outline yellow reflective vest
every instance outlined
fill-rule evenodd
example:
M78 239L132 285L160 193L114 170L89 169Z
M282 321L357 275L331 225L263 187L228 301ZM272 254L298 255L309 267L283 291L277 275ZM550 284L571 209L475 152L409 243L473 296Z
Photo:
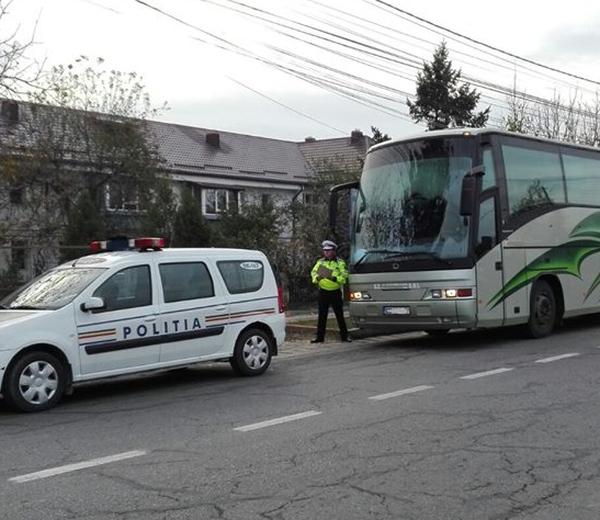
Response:
M348 278L348 274L347 266L344 260L338 258L333 260L328 260L325 258L320 258L317 261L311 271L311 275L312 283L316 284L321 289L331 291L339 289L345 284ZM322 275L327 274L327 276Z

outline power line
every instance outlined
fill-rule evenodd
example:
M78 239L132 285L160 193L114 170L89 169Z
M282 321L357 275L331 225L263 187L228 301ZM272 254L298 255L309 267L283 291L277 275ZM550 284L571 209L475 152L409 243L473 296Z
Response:
M466 40L510 57L554 72L563 75L594 84L600 86L600 82L545 65L530 59L519 56L490 45L479 41L429 21L402 9L392 5L382 0L372 0L375 2L386 6L429 25L437 28Z
M293 52L284 47L262 43L267 53L249 50L246 46L216 35L204 29L140 0L134 0L139 4L205 35L211 39L193 37L202 43L215 46L219 49L261 62L284 73L323 89L332 92L390 115L408 119L406 113L385 104L398 101L390 95L412 98L412 94L390 86L390 81L403 80L414 83L414 75L422 66L417 55L384 41L387 32L397 38L399 34L425 43L429 41L368 19L356 20L348 13L313 0L309 0L311 4L321 8L321 13L331 13L335 20L311 16L311 24L300 20L307 14L295 9L298 16L294 19L234 0L200 0L225 10L231 11L258 22L262 27L294 42L295 47L299 43L325 53L323 59L316 60L301 51ZM482 70L481 63L485 62L488 66L513 71L514 63L507 66L506 58L492 54L490 50L542 69L538 71L525 67L527 73L548 78L542 70L600 85L600 83L538 63L483 43L424 19L381 0L364 1L371 5L374 1L378 9L388 9L398 16L408 17L420 27L438 33L443 31L467 42L457 41L462 45L491 56L493 60L476 57L469 53L455 51L460 55L476 61L478 72ZM517 90L515 85L509 87L465 73L464 80L492 94L483 98L492 100L491 104L501 110L508 108L508 102L495 98L498 94L548 106L556 106L556 100L552 101ZM352 64L363 67L362 72L352 73L343 67ZM281 105L320 124L325 124L285 105ZM360 33L356 27L367 29L367 25L377 29ZM372 71L377 71L387 77L374 78ZM559 109L567 110L571 108L558 103ZM270 98L254 89L249 89L266 98ZM229 78L246 88L243 82ZM332 65L326 62L327 55L332 61ZM481 50L471 44L490 49ZM264 41L266 33L259 31Z
M346 135L346 132L328 124L314 118L292 108L276 100L271 97L264 94L252 88L238 80L227 75L226 76L229 80L250 91L265 98L274 103L295 113L312 121L327 127L333 130L338 132L343 135Z

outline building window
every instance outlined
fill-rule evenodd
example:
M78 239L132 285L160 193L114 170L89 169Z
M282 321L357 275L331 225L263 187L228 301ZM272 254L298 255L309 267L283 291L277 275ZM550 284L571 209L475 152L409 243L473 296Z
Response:
M21 205L23 202L24 197L23 194L23 188L21 187L13 187L9 189L9 198L10 204L17 205Z
M309 192L303 192L303 200L304 204L308 206L312 206L317 205L318 201L315 193Z
M14 268L21 270L26 270L26 243L23 241L13 241L11 244L11 262Z
M107 208L110 210L114 210L137 211L139 208L139 202L137 192L134 188L115 183L107 185L106 200Z
M271 194L262 194L261 197L261 207L265 208L266 207L272 204L272 198Z
M244 198L243 197L243 192L226 190L222 189L209 188L203 190L203 203L202 212L206 215L215 215L233 208L235 203L241 209Z

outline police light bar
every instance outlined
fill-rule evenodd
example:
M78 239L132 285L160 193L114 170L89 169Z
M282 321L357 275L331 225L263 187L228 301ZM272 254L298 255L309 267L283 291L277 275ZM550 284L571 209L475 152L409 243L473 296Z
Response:
M150 237L145 237L143 238L138 238L134 239L134 247L138 249L163 249L165 242L164 238Z
M100 252L102 251L106 251L106 241L92 241L90 245L90 251L94 253Z
M102 252L119 251L138 249L141 251L149 249L159 250L163 248L165 243L164 238L150 237L144 237L132 239L128 239L125 237L116 237L103 241L93 241L90 245L90 251L94 253Z

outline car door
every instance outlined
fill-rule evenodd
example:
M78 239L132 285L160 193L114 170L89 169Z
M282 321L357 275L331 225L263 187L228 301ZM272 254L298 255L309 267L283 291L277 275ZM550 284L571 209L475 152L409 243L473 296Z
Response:
M195 361L221 351L227 335L227 326L229 319L229 303L222 288L215 279L208 263L203 261L165 261L158 264L161 291L160 316L163 338L160 355L160 362Z
M129 372L136 368L144 369L159 362L161 334L159 323L159 309L153 294L150 264L144 263L119 270L90 289L90 296L103 298L104 308L86 311L76 307L77 336L80 353L81 367L82 374L110 373L117 371Z

